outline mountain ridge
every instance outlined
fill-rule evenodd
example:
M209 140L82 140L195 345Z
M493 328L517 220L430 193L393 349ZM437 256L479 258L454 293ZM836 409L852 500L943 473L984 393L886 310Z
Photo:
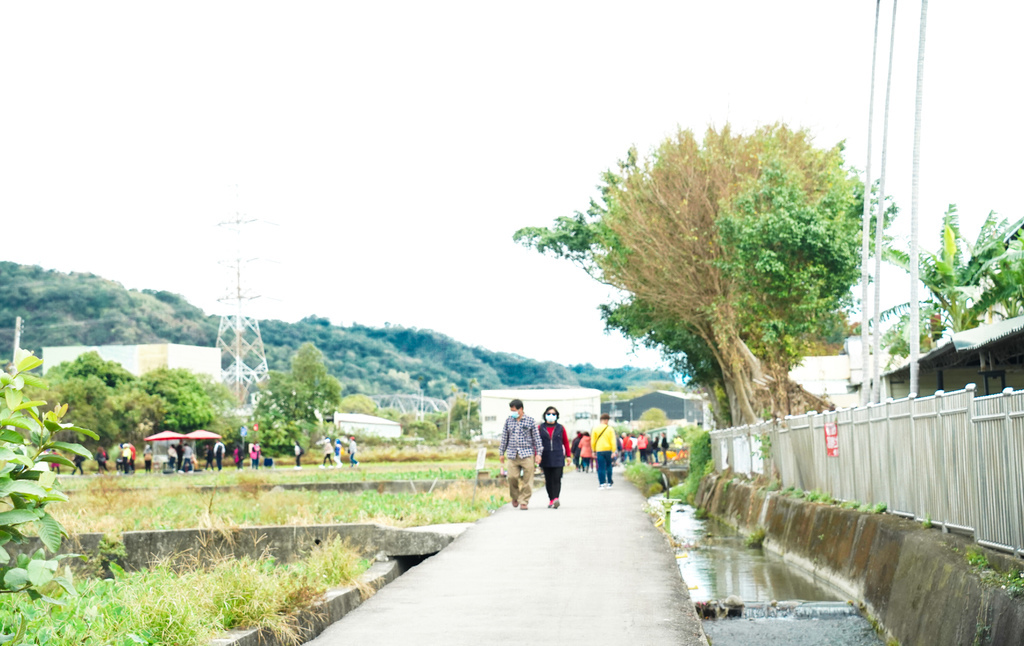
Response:
M671 381L669 372L627 367L598 369L589 364L570 366L467 345L434 330L389 325L379 329L363 325L339 326L313 314L293 323L270 318L258 321L271 370L288 370L291 357L303 342L312 342L322 351L327 369L343 383L346 393L382 394L418 392L421 385L426 396L449 397L452 386L464 391L475 378L474 389L510 387L527 384L551 384L621 390L655 381ZM168 291L127 289L119 283L87 272L65 272L0 260L0 347L12 348L15 316L26 320L20 346L39 353L43 346L133 344L164 342L215 346L220 317L205 313L182 296Z

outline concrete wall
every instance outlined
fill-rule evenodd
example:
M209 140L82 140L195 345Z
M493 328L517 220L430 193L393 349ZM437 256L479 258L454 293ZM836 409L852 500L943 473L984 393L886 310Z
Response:
M102 533L76 535L63 542L61 553L86 555L93 563L77 559L61 561L77 569L102 570L108 562L114 562L127 570L141 570L160 560L184 563L205 562L226 557L258 559L265 554L284 562L290 562L306 554L321 542L338 537L347 541L365 557L424 557L437 553L465 531L471 524L438 525L403 529L368 523L307 526L267 526L217 530L200 530L196 529L126 532L122 535L122 543L104 543ZM4 546L12 555L33 553L42 547L38 539L32 539L25 544Z
M765 549L781 554L784 559L830 582L865 604L869 612L880 621L890 635L904 644L975 646L1020 646L1024 632L1024 599L1012 600L1004 590L982 584L978 572L967 564L964 553L973 544L965 538L923 528L918 524L886 514L869 514L763 492L713 474L702 481L696 503L714 516L749 532L760 525L766 529ZM984 549L989 561L998 569L1023 568L1024 562Z

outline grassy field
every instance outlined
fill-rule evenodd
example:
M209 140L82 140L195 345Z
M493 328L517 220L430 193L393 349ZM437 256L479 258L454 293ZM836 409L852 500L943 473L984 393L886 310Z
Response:
M251 474L241 474L234 479L235 489L200 492L189 486L191 479L172 479L166 486L127 490L118 485L129 478L96 478L91 486L75 494L68 503L53 505L48 509L72 534L98 532L117 535L125 531L196 528L217 529L264 525L302 525L367 522L403 527L458 522L475 522L507 502L507 489L492 486L479 488L474 502L472 480L429 494L383 494L371 491L356 494L305 490L270 491L262 488L265 478Z
M84 477L62 475L60 481L64 491L79 491L92 487L96 481L103 480L115 483L111 485L122 488L158 488L194 485L234 485L240 478L259 477L269 484L308 482L341 482L379 480L471 479L475 477L475 455L473 460L361 463L355 469L348 466L321 469L315 464L304 464L302 469L295 469L293 463L271 469L261 468L257 470L246 468L238 471L233 464L220 471L200 471L189 474L148 474L140 470L133 475L125 476L114 474L100 476L91 474ZM485 468L496 473L499 466L497 459L487 461Z
M328 588L349 585L370 566L351 547L337 540L318 546L304 559L282 566L270 558L223 560L206 569L183 566L178 558L173 569L166 564L159 564L149 570L131 573L116 571L114 579L90 579L76 582L77 597L60 593L59 587L47 592L59 597L62 606L30 601L26 595L11 595L0 606L0 625L10 631L20 624L19 614L29 620L24 634L39 646L134 646L150 644L185 646L207 645L216 636L231 628L268 628L285 643L299 644L293 613L316 602Z

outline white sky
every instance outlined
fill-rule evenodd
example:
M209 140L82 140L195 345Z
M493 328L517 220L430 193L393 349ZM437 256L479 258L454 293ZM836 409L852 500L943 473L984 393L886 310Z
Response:
M434 329L469 344L567 363L657 366L655 353L629 354L629 341L605 334L596 306L613 295L574 267L513 244L512 232L585 209L601 176L633 143L646 152L679 125L697 130L728 121L741 131L778 120L810 128L822 147L846 139L849 164L864 168L874 1L818 2L348 2L2 3L0 12L0 214L6 226L1 258L60 270L92 272L132 287L171 290L215 314L228 281L219 262L234 256L234 241L215 225L239 211L277 225L250 225L244 256L267 259L247 268L255 316L293 321L314 313L341 324L396 324ZM1022 4L979 0L968 4L931 2L927 35L920 210L924 245L935 248L940 216L949 202L957 202L970 237L991 208L1012 219L1020 216L1020 105ZM919 2L903 1L898 14L887 189L903 208L896 233L908 232ZM894 271L883 294L888 306L907 299L907 280ZM891 1L883 9L878 77L884 80ZM879 171L883 81L877 94L874 175ZM14 226L40 244L28 248L10 235Z

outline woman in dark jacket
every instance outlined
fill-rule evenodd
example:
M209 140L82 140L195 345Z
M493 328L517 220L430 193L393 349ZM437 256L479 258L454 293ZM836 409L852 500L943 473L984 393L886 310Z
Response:
M544 473L546 490L549 498L549 508L559 508L560 504L559 498L563 471L567 457L570 453L570 446L565 428L557 422L559 414L555 407L550 406L544 411L543 420L539 426L539 433L544 448L540 465Z

